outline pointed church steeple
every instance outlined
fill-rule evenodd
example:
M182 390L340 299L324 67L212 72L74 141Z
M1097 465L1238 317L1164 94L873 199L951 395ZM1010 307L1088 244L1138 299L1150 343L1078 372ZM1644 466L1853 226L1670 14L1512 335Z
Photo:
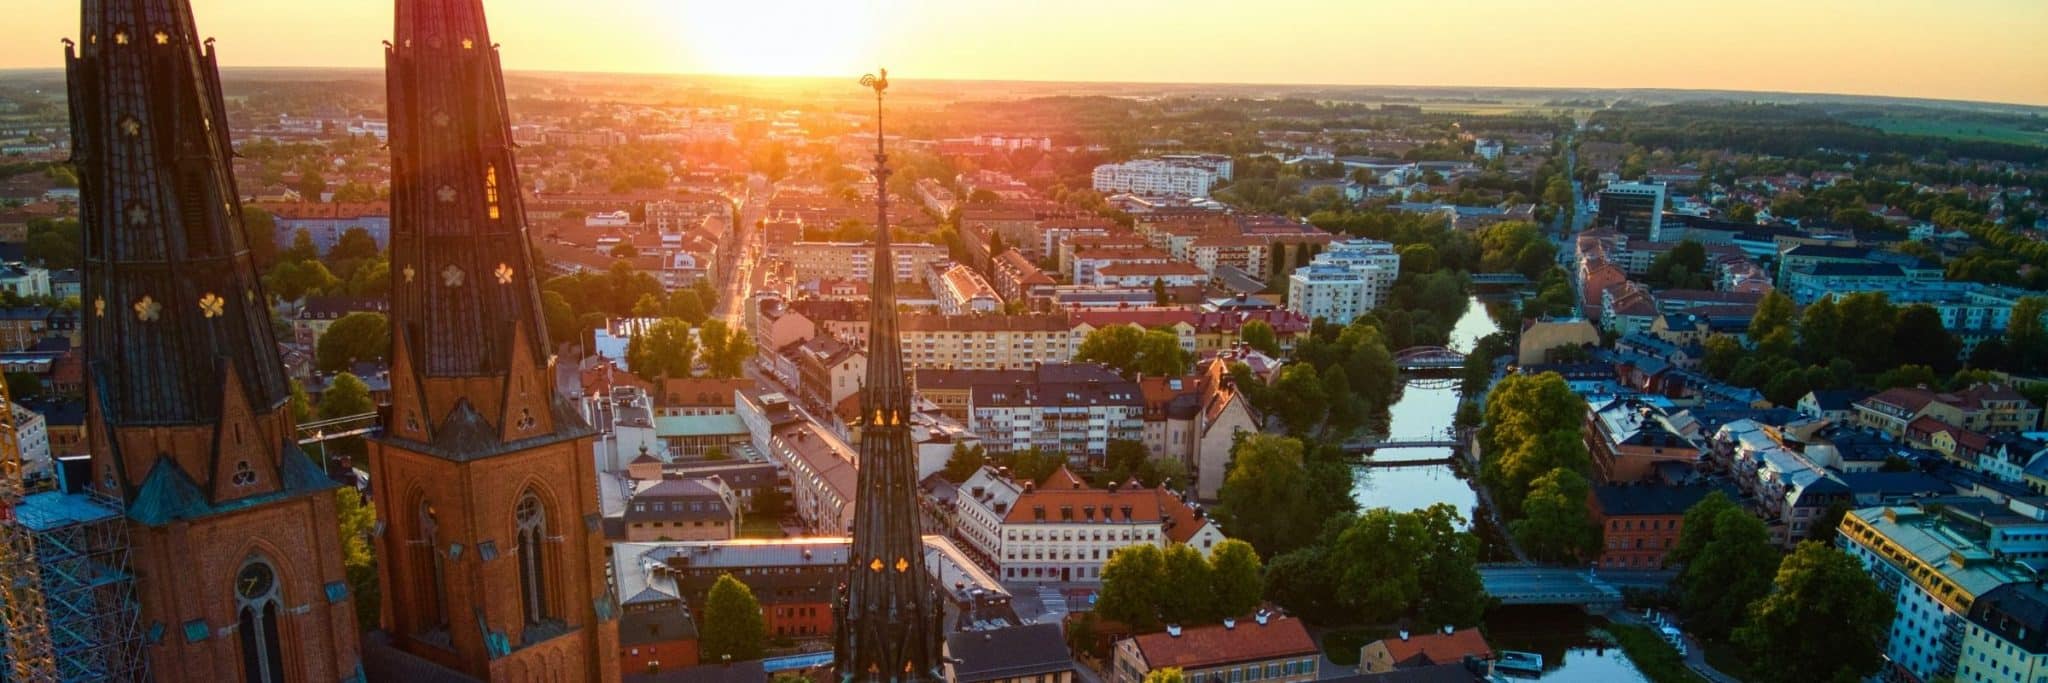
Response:
M69 59L75 162L79 174L84 241L83 316L93 413L104 436L94 454L108 456L100 480L131 496L165 451L186 474L215 492L216 502L275 486L275 476L260 486L212 485L221 452L264 460L251 466L273 472L282 451L299 458L284 408L290 393L256 271L246 246L236 188L228 166L232 154L211 43L198 39L189 4L183 0L86 0L82 10L82 31ZM209 448L173 449L137 431L186 427L222 428L234 433L209 436Z
M501 445L585 429L554 397L548 345L520 193L501 69L480 0L402 0L396 3L395 39L387 46L389 143L392 154L392 318L395 342L405 353L395 357L393 373L410 375L394 383L392 435L473 457L493 451L470 437L488 433L488 442Z
M877 96L877 234L871 267L868 360L861 402L863 424L859 449L854 525L845 585L837 609L835 667L843 681L938 681L942 632L936 598L925 564L917 501L917 472L909 432L910 397L901 355L895 287L895 265L887 216L889 170L881 123L881 103L888 84L886 70L861 79Z

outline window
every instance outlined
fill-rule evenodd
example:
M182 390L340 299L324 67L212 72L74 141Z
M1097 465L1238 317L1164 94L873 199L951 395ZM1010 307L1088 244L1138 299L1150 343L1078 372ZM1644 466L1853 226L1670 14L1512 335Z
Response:
M258 555L247 559L235 579L235 584L243 679L251 683L284 683L285 667L279 630L279 588L275 570L267 560Z
M545 573L547 566L545 508L536 495L531 490L522 496L515 508L515 520L517 525L521 596L525 610L527 623L537 623L549 616L546 602Z
M495 220L500 218L499 191L498 179L495 169L495 164L487 167L485 182L485 192L487 204L488 218Z
M443 597L446 584L446 566L438 546L438 523L436 512L430 502L422 501L418 509L419 541L418 550L420 554L416 559L416 566L428 567L428 584L421 592L428 608L426 612L433 620L429 627L444 629L448 626L448 607Z

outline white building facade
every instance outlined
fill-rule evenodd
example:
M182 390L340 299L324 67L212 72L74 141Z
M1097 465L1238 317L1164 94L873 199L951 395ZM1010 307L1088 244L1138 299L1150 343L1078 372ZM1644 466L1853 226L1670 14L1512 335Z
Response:
M1124 193L1153 196L1206 197L1220 177L1216 171L1200 165L1178 163L1162 160L1134 160L1128 162L1096 166L1093 172L1092 188L1103 194Z
M1327 251L1317 254L1309 264L1297 269L1289 278L1288 309L1313 319L1322 318L1336 324L1346 324L1380 305L1399 275L1400 257L1391 243L1365 239L1355 239L1332 243Z

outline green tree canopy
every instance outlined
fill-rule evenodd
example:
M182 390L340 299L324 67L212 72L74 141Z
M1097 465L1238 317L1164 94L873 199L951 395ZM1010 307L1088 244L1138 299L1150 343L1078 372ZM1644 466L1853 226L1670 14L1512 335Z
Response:
M1590 519L1587 501L1591 486L1585 477L1570 469L1557 468L1533 480L1531 492L1523 504L1524 517L1511 523L1510 529L1519 546L1538 559L1571 564L1597 550L1600 540L1599 529Z
M979 445L972 445L962 442L956 442L949 457L942 470L942 476L955 484L964 482L983 467L986 462L985 450Z
M1763 522L1743 509L1721 511L1712 522L1712 538L1688 561L1677 580L1680 591L1680 610L1690 628L1709 639L1723 639L1743 621L1749 605L1769 592L1773 573L1780 557Z
M1385 623L1405 616L1420 619L1425 623L1464 626L1476 624L1488 603L1477 572L1478 538L1457 528L1464 520L1451 505L1439 504L1425 510L1399 513L1380 507L1363 512L1339 536L1329 556L1338 569L1338 598L1366 622Z
M1734 641L1752 657L1750 671L1761 683L1794 683L1810 681L1858 681L1874 675L1883 667L1884 642L1895 615L1893 600L1878 587L1858 561L1841 551L1811 541L1802 543L1778 565L1771 592L1750 606L1748 622L1734 632ZM1829 633L1828 638L1812 638L1815 633Z
M767 634L760 606L749 587L729 574L722 574L707 593L700 630L701 660L709 662L754 660L763 657Z
M1162 592L1183 587L1170 587L1166 585L1165 553L1158 547L1147 544L1127 546L1113 552L1101 571L1102 587L1095 606L1096 613L1106 619L1122 623L1140 632L1153 630L1161 623L1158 607Z
M1158 594L1160 617L1168 623L1189 624L1210 622L1220 618L1211 592L1212 580L1209 564L1200 551L1184 544L1174 543L1163 550L1164 584Z
M1254 548L1243 540L1230 539L1218 544L1210 551L1210 584L1208 592L1212 599L1215 613L1220 617L1240 617L1250 613L1258 607L1263 589L1261 561Z
M315 350L316 365L321 372L336 372L349 369L354 362L387 360L392 344L391 333L388 320L384 314L372 312L352 312L333 322L319 338Z
M381 592L376 559L372 546L372 538L376 525L376 511L354 487L344 487L336 490L336 513L340 529L346 580L350 586L359 629L367 631L379 623L381 606Z
M1251 434L1236 446L1231 467L1219 492L1220 504L1216 513L1228 535L1248 542L1263 555L1279 555L1312 542L1323 520L1344 510L1333 510L1306 493L1311 487L1310 472L1305 462L1302 442L1297 439L1269 434Z
M1189 354L1180 347L1179 340L1173 333L1161 330L1145 330L1129 325L1115 325L1091 331L1084 339L1074 355L1074 361L1100 363L1116 369L1127 377L1139 375L1179 377L1185 375L1190 362Z
M1271 325L1262 320L1253 320L1245 323L1240 330L1240 339L1245 343L1255 349L1270 356L1280 357L1281 351L1275 331Z

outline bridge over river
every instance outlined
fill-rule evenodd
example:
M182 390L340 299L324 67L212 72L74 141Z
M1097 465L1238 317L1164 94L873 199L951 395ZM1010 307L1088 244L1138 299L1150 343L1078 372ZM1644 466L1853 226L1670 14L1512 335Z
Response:
M1596 611L1622 604L1622 594L1617 585L1651 587L1664 585L1670 580L1667 572L1646 573L1638 572L1603 577L1600 572L1583 568L1526 564L1491 564L1480 566L1479 571L1485 590L1504 605L1556 605L1577 606Z

